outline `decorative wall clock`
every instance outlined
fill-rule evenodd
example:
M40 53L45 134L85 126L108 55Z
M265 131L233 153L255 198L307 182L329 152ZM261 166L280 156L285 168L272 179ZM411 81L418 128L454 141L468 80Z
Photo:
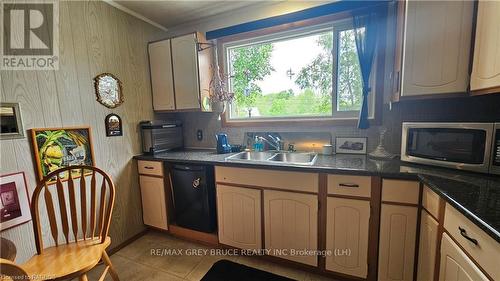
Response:
M122 91L122 87L121 82L117 77L112 74L108 73L102 73L94 78L94 84L96 93L97 101L103 105L109 108L115 108L122 104L124 100Z

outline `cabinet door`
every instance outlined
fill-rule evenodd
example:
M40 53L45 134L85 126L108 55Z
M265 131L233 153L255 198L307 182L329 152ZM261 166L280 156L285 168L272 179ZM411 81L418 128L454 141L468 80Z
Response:
M430 1L411 0L407 1L403 67L403 73L402 96L414 96L431 94L466 92L469 78L468 74L473 12L473 1Z
M442 239L441 250L440 268L439 281L473 281L488 280L487 278L480 270L467 256L452 240L445 232Z
M158 111L167 110L174 110L175 108L173 80L172 68L170 40L164 40L158 42L150 43L148 47L149 52L150 70L152 89L153 109Z
M382 204L381 211L380 236L379 243L379 257L378 280L382 280L387 281L391 280L408 281L413 280L415 247L416 241L417 213L418 211L416 207L394 205Z
M264 190L264 210L265 232L265 248L271 251L270 254L283 258L313 266L317 266L317 256L314 254L310 254L303 252L308 250L317 251L317 229L318 207L318 200L317 195L304 194L298 193Z
M163 178L146 176L140 175L140 181L141 195L143 211L143 218L144 224L163 229L167 230L168 228L167 222L166 203L164 183Z
M498 21L500 17L500 1L488 1L480 0L478 6L477 23L474 53L473 68L471 76L471 90L494 88L500 87L500 28L498 28Z
M186 35L171 39L172 49L172 55L174 79L174 84L177 110L190 109L200 109L200 95L198 71L198 61L197 42L196 33Z
M338 254L326 256L326 269L332 271L363 278L367 277L368 266L367 262L368 248L368 237L370 210L370 201L336 198L331 197L327 199L327 226L326 249Z
M430 215L426 211L422 210L421 213L420 238L419 243L419 255L417 271L417 280L423 281L434 280L435 268L436 256L437 252L438 228L439 223Z
M221 185L217 185L217 200L218 230L219 242L231 246L243 249L262 249L261 226L261 191L256 189L243 188Z

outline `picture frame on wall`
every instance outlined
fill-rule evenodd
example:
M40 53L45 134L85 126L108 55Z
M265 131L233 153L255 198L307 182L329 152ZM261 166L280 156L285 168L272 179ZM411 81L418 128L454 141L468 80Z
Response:
M42 179L51 172L60 168L78 165L82 165L95 166L92 139L91 127L72 127L70 128L38 128L30 130L31 136L31 141L33 149L38 179ZM74 178L80 177L80 170L75 170L71 172ZM67 179L69 175L62 175L62 179Z
M106 135L107 137L118 136L122 136L123 134L121 117L116 114L113 113L109 114L105 117L105 123Z
M27 222L31 220L31 216L29 196L26 180L24 172L19 172L0 176L0 231L8 229Z
M336 149L336 153L341 154L366 154L367 152L367 138L365 137L336 137L335 145Z

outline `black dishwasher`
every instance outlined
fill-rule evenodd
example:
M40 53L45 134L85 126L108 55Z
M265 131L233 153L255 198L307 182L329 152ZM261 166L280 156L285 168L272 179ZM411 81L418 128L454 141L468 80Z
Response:
M214 175L213 167L209 166L191 165L174 165L172 169L172 181L173 197L175 212L175 220L177 225L183 227L199 231L211 233L215 231L216 227L215 198Z

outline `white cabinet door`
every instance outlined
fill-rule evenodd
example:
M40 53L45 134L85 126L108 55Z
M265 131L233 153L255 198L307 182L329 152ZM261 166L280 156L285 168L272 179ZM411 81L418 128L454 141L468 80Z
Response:
M143 218L144 224L166 230L168 229L167 220L165 191L163 178L140 175L140 183L141 195L143 211Z
M404 43L402 89L401 96L414 96L432 94L466 92L469 79L468 74L473 12L473 1L430 1L408 0L406 10L406 19Z
M331 197L327 199L327 223L326 250L340 252L336 255L328 255L326 258L326 269L332 271L363 278L367 278L368 266L367 262L368 248L368 240L370 209L370 201L338 198Z
M434 280L436 260L438 235L438 229L439 223L430 215L423 209L421 212L420 238L419 245L419 255L417 271L417 280L422 281Z
M467 256L452 240L445 232L442 238L441 251L440 268L439 281L474 281L489 280L472 261Z
M243 249L262 249L261 218L261 190L228 186L217 184L217 203L218 225L218 235L220 243Z
M413 280L417 222L417 214L418 210L417 207L382 204L381 211L380 233L379 244L379 257L378 280L391 281L409 281Z
M478 7L476 33L473 66L471 77L471 90L476 90L500 87L500 30L499 26L500 12L500 1L491 1L479 0Z
M153 109L157 111L168 110L175 110L175 102L171 55L170 39L157 42L150 43L148 47L149 55L151 81L152 87Z
M191 109L200 109L200 94L198 70L198 59L197 42L196 33L185 35L171 39L173 71L174 75L174 84L176 100L176 110Z
M283 258L310 265L316 266L318 258L315 254L306 251L317 251L317 239L318 199L316 195L288 192L264 190L264 210L265 232L265 248L271 251L270 254Z

